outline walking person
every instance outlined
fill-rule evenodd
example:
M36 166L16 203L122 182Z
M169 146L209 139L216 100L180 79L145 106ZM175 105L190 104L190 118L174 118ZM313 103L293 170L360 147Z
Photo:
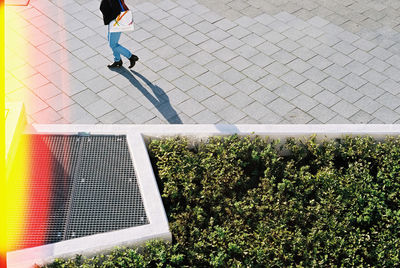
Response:
M114 59L114 63L108 65L109 68L122 67L122 62L121 55L122 55L129 59L130 63L129 68L132 68L139 59L136 55L132 54L129 50L122 46L118 42L121 36L121 32L110 32L110 23L117 18L120 13L129 10L129 9L124 2L124 0L101 0L100 9L103 15L104 24L108 26L108 37L109 45L113 52Z

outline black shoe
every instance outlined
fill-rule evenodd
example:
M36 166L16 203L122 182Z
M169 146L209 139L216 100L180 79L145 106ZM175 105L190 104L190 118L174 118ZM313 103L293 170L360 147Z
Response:
M131 68L135 66L136 61L140 60L139 59L137 56L132 54L133 55L129 58L130 64L129 68Z
M122 60L115 62L114 63L107 66L107 67L112 68L121 67L122 65Z

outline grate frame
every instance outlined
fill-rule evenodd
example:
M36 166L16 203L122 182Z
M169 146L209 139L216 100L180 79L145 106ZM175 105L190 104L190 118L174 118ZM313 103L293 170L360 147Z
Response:
M7 267L31 267L35 264L42 265L48 264L58 258L68 258L76 256L77 254L90 257L99 254L103 254L121 246L132 247L139 247L145 244L147 241L155 239L167 242L172 242L172 235L170 231L168 220L147 149L146 142L146 137L142 132L147 127L136 125L75 125L71 124L57 125L52 124L48 125L35 124L26 129L26 133L31 134L74 135L78 134L83 135L121 135L126 136L127 143L135 170L139 187L147 217L149 223L134 227L82 237L66 240L51 244L7 252Z

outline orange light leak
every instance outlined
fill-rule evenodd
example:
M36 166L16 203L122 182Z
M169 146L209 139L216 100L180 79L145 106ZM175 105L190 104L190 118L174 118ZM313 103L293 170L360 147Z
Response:
M6 250L9 251L13 249L16 245L22 234L24 220L26 208L25 208L27 201L27 194L24 188L26 184L27 167L24 162L22 155L26 153L29 149L22 145L19 149L19 154L16 155L12 167L7 167L9 170L10 168L14 171L8 174L6 188L7 186L6 199L6 216L7 214L6 230L7 234L6 239ZM24 143L24 141L20 141Z
M9 251L44 245L48 228L48 217L50 212L51 206L50 202L52 198L51 191L51 186L52 168L51 163L52 155L47 146L40 137L29 139L27 137L22 141L17 160L14 164L13 169L8 182L8 187L14 194L18 195L18 198L8 196L9 200L12 200L8 207L9 212L8 216L7 229L8 233L7 238L7 250ZM41 157L33 157L34 160L29 162L29 165L18 165L22 162L26 162L33 153L39 153ZM35 145L34 152L32 146L33 142Z
M51 201L56 193L52 191L52 168L51 153L45 143L36 143L35 150L41 150L43 158L37 161L30 161L29 156L31 152L31 141L23 140L13 163L13 171L6 181L5 176L1 175L0 196L1 216L0 251L0 268L6 267L6 252L9 251L42 245L46 243L45 239L49 228L48 218L53 209ZM62 40L68 40L67 32L63 30L65 23L65 15L61 10L51 17L60 26L60 31L49 33L44 28L26 27L17 24L23 19L17 11L25 10L24 7L9 7L9 3L23 3L24 6L30 2L26 0L11 0L5 4L5 0L0 0L1 6L1 73L2 127L4 134L4 98L8 101L23 101L28 112L35 110L30 101L32 98L41 99L32 88L36 88L32 81L40 81L45 85L44 81L48 82L45 73L49 73L53 70L43 69L43 73L39 73L30 63L36 63L36 65L44 65L50 61L49 57L29 42L29 37L34 37L36 33L46 39L53 39L63 45ZM71 86L72 77L68 72L70 65L67 49L63 49L59 54L57 62L64 70L58 72L57 82L53 82L56 87L63 91L60 103L67 102L67 96ZM5 138L2 134L2 145L1 159L5 161ZM43 2L36 0L36 5L26 7L39 10ZM48 122L47 118L34 118L41 123ZM6 175L5 164L2 160L2 171ZM65 144L64 153L69 151L69 145ZM26 79L32 77L41 79ZM47 68L52 68L50 63Z
M5 57L4 53L5 49L4 41L5 43L4 32L4 0L0 0L0 84L0 110L1 116L0 125L1 130L0 163L0 268L6 267L6 208L5 203L6 199L5 195L6 191L5 150L5 85Z
M4 105L5 95L14 94L10 101L25 101L25 106L30 106L29 100L32 95L23 81L29 74L19 71L17 76L13 71L19 68L22 64L15 66L15 62L9 59L24 58L31 54L36 55L37 48L30 45L25 39L30 33L24 31L23 26L16 31L19 15L15 12L16 8L6 6L4 0L0 0L1 6L1 75L2 131L2 144L1 148L2 172L0 190L0 215L1 219L0 226L0 268L6 267L6 253L9 251L43 245L45 241L47 230L47 221L50 209L49 203L51 199L50 188L51 167L49 163L50 155L46 145L42 143L36 146L37 150L43 151L43 158L35 163L31 163L29 156L31 152L31 141L22 139L14 160L6 172L5 161L5 131ZM12 22L14 27L8 27L5 23L5 17ZM9 177L5 178L7 172Z

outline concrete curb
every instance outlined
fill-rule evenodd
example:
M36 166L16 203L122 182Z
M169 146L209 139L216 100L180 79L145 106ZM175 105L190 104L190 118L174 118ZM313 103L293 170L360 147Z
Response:
M198 138L203 138L216 135L229 135L233 134L246 135L252 134L262 136L268 136L271 138L296 137L307 137L316 133L318 137L336 138L345 135L370 135L376 138L383 138L388 135L400 135L400 125L394 124L372 124L368 125L364 124L298 124L294 125L290 124L251 124L229 125L207 124L159 125L120 125L116 124L110 125L77 125L67 124L61 125L41 124L34 125L32 130L42 133L62 133L69 134L81 132L90 132L94 134L116 134L137 133L145 137L154 137L175 136L179 135L184 136L190 136Z

